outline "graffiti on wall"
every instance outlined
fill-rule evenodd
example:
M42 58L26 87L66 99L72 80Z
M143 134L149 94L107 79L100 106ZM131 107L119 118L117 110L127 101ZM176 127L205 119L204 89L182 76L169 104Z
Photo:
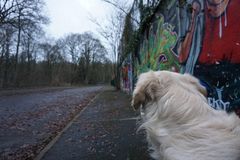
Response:
M139 57L140 55L139 59L135 65L136 66L136 70L135 72L137 76L141 73L151 70L171 70L175 71L179 70L180 66L177 60L177 57L173 51L173 49L177 41L177 33L173 31L175 30L173 26L169 24L164 22L164 17L160 14L157 19L154 21L149 30L145 35L143 40L140 46Z
M232 110L237 109L240 105L240 22L237 20L240 15L239 8L240 0L223 0L219 1L213 0L195 0L191 2L192 10L188 17L182 15L186 15L186 10L183 9L179 12L184 20L180 19L179 23L188 21L187 25L183 23L180 25L181 29L179 35L181 35L179 43L179 60L183 67L183 72L187 72L192 74L199 78L208 91L208 101L211 106L217 109Z
M238 20L240 16L240 0L187 0L186 3L180 4L176 4L181 1L174 1L172 0L165 3L166 6L161 8L160 13L162 14L156 13L159 17L154 19L150 28L146 31L143 39L140 45L139 56L135 62L134 72L136 77L143 72L150 70L174 70L183 73L189 73L197 77L208 90L208 101L211 106L216 109L223 109L228 111L239 110L240 106L240 21Z
M133 77L132 72L133 74L132 67L132 59L130 54L123 62L121 68L121 87L123 91L125 91L130 94L132 92L133 88Z

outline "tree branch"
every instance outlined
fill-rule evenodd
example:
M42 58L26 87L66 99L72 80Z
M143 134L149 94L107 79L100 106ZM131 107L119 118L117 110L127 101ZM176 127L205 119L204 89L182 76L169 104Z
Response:
M126 11L125 10L125 9L116 3L113 2L109 0L101 0L103 1L109 4L110 4L116 8L120 10L127 15L130 14ZM135 22L138 24L140 24L140 22L136 19L130 15L130 18Z

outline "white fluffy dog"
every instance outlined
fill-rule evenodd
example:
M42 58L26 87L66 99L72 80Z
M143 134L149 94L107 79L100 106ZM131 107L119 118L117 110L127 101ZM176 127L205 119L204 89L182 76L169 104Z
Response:
M207 104L205 88L201 86L197 79L187 74L181 74L165 71L161 71L155 72L151 71L146 73L141 74L135 88L133 95L132 104L135 109L138 109L142 105L144 114L143 119L143 123L140 127L140 129L145 129L150 149L152 150L151 155L154 159L165 160L240 160L240 119L234 114L228 114L223 111L218 111L213 109Z

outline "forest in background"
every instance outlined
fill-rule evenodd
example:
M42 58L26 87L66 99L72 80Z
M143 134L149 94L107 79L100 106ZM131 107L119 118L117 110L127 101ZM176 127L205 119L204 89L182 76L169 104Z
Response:
M110 82L113 71L113 63L107 56L108 53L106 49L99 39L91 32L79 33L66 35L65 37L55 40L51 40L46 34L43 28L49 23L49 19L43 12L45 4L42 0L1 0L0 3L0 88L13 88L39 86L59 86L85 84L108 83Z

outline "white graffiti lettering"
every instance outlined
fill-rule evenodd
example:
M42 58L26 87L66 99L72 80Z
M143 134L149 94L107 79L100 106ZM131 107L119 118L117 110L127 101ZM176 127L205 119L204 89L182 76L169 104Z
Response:
M230 105L230 102L224 102L223 100L219 99L215 100L217 99L210 97L208 97L208 104L212 107L217 110L225 110L229 109Z
M222 94L224 87L220 87L222 88L215 88L215 89L217 93L218 99L216 99L212 97L208 97L208 104L212 107L217 110L225 110L225 111L229 109L230 107L230 102L224 102L222 99Z

